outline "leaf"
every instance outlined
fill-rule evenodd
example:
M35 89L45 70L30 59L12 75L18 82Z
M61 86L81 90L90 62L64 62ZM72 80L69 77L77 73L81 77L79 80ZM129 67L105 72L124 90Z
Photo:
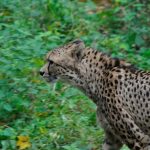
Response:
M18 136L17 146L18 146L20 150L21 150L31 147L31 143L29 141L29 136L25 136L19 135L21 136Z
M12 110L12 106L9 104L5 104L4 107L4 109L8 111L9 112L13 111Z

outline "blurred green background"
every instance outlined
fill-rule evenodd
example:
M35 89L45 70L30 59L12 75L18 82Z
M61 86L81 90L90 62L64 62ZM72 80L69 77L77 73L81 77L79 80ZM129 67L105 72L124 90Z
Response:
M100 0L94 1L62 0L0 0L0 150L7 150L25 149L34 150L98 150L104 138L103 130L97 126L95 112L96 107L89 99L76 89L64 83L57 83L53 85L49 85L39 76L38 72L40 68L44 63L44 57L47 52L52 49L77 38L84 40L87 45L126 60L136 65L140 68L146 70L150 70L150 7L150 2L142 0Z

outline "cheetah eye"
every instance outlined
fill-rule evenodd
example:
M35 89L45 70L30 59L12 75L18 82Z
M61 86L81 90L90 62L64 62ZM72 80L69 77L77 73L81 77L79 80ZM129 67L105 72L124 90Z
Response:
M50 65L54 64L55 63L51 60L46 60L48 61Z

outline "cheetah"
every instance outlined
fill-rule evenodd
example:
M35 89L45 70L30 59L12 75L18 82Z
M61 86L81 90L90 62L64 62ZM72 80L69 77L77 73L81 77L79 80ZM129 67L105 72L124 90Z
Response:
M96 104L97 108L97 119L101 126L104 130L105 134L105 139L101 149L106 150L120 150L124 143L132 150L150 150L150 72L139 70L133 67L131 64L119 59L115 58L89 47L86 47L83 41L78 39L71 42L61 47L55 49L47 54L46 59L46 64L42 67L39 74L49 82L57 80L61 80L69 83L75 86L80 89Z

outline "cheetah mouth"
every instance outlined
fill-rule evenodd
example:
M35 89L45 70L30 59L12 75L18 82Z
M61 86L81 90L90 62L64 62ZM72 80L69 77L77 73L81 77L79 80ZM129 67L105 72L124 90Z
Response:
M53 76L50 76L47 80L47 82L54 83L57 81L57 77Z
M51 74L51 76L47 75L42 77L48 82L53 83L57 81L57 77L56 76L52 76Z

